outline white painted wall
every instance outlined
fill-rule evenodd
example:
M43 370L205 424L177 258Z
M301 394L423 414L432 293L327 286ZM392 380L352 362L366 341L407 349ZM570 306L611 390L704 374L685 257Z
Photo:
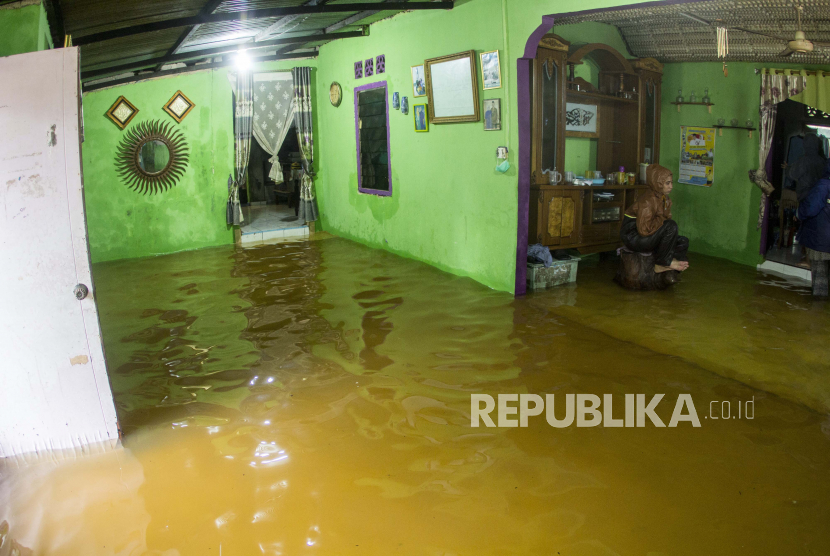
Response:
M56 450L77 450L91 442L116 442L118 435L115 409L107 376L92 282L84 211L79 118L78 48L69 48L23 54L0 59L0 458ZM91 294L79 302L72 290L79 283L87 285Z

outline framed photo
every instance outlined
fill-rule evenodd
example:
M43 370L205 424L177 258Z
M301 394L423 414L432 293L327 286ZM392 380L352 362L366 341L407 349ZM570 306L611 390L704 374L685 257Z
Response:
M428 132L428 125L427 108L425 104L417 104L413 106L415 132Z
M483 86L484 90L502 88L499 54L499 50L484 52L480 54L481 67Z
M414 98L427 96L426 89L426 84L423 64L415 66L411 66L412 81L413 87L413 96Z
M566 137L599 138L599 108L597 104L590 104L566 102Z
M486 99L483 101L484 121L484 127L485 131L497 130L501 130L500 99Z
M480 108L478 94L478 84L474 50L450 55L428 59L424 63L428 104L429 121L434 124L468 122L480 122Z

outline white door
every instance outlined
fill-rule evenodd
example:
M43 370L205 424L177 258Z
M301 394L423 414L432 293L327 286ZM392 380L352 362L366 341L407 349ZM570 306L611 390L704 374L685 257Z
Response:
M88 443L117 441L118 433L115 409L107 375L91 276L84 207L80 149L79 108L79 55L77 47L0 57L0 249L0 457L55 450L76 449ZM77 299L74 290L80 283L90 291L84 299Z

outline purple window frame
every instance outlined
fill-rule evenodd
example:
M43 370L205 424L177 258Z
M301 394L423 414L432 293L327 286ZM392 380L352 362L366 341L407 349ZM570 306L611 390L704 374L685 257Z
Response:
M371 194L382 196L392 196L392 185L391 157L389 116L389 104L387 82L386 80L359 86L354 89L355 125L356 139L358 183L358 189L360 193ZM360 92L378 88L383 88L386 90L384 96L386 111L386 130L387 152L388 177L389 189L385 190L370 189L362 187L362 173L360 143L359 113L358 98Z

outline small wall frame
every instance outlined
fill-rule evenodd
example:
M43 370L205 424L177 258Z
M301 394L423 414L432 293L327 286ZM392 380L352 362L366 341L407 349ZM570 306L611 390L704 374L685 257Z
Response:
M450 55L428 59L424 63L428 104L429 121L434 124L448 123L475 122L480 121L480 109L475 51L471 50Z
M122 130L128 125L138 112L139 110L123 96L120 96L110 108L105 115Z
M586 102L566 102L565 121L566 137L595 138L599 138L600 130L600 123L599 112L600 108L597 104Z
M163 107L164 111L168 113L177 123L181 123L183 119L187 116L194 107L194 103L179 90L171 98Z

